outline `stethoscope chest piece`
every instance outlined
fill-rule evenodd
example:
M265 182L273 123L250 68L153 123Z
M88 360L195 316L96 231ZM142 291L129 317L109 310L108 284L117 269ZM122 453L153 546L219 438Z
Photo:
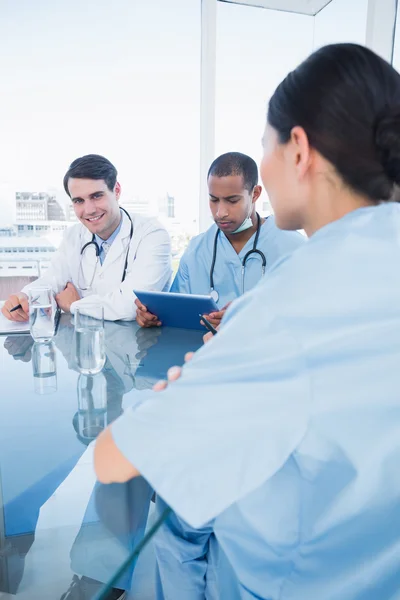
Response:
M217 291L214 289L213 288L210 292L210 297L217 303L219 299L219 295Z

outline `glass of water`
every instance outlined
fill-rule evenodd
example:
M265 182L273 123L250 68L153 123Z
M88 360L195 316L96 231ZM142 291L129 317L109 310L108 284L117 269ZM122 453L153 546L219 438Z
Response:
M48 342L53 338L55 329L55 304L51 287L39 287L29 289L29 313L30 333L35 342Z
M85 307L77 308L75 312L75 356L78 369L83 375L93 375L101 371L105 363L104 316L104 311L102 306L96 305L85 305Z
M33 347L32 352L32 363L34 382L34 387L35 393L42 395L57 392L56 356L53 342L43 342L45 343L36 342Z

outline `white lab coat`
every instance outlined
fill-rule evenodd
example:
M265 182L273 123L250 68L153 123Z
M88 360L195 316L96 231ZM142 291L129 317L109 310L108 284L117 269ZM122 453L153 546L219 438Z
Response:
M136 316L133 289L141 289L159 291L168 291L172 272L171 265L170 239L167 231L156 219L132 214L133 236L130 245L127 273L124 282L121 284L129 239L131 226L127 215L122 211L122 225L106 256L102 266L96 256L94 245L90 245L81 256L81 250L84 245L92 240L92 235L88 229L80 223L66 230L61 244L53 259L50 267L44 275L24 288L23 292L27 293L29 289L38 285L51 287L55 294L63 290L68 282L72 282L80 294L82 299L71 304L71 313L74 313L76 308L95 303L101 303L104 307L104 316L106 320L134 320Z

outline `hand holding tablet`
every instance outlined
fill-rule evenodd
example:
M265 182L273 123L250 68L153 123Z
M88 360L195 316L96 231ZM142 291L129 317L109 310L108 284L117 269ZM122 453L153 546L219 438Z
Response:
M148 291L134 290L134 293L142 305L146 307L147 311L156 317L146 326L156 325L159 323L166 326L190 329L203 330L204 326L200 322L199 314L206 315L219 310L214 300L209 296L181 294L177 293L155 292ZM138 320L139 324L143 326L142 322Z

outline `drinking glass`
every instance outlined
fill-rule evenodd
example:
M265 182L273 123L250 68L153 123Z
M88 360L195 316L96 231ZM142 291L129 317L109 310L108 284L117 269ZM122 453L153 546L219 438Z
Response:
M102 306L96 305L85 305L85 307L77 308L75 312L75 354L76 362L79 372L85 375L93 375L99 373L104 366L106 357L105 352L104 325L104 310Z
M29 291L29 315L30 333L35 342L48 342L53 338L55 331L55 304L51 287L41 287L39 288L31 288Z

